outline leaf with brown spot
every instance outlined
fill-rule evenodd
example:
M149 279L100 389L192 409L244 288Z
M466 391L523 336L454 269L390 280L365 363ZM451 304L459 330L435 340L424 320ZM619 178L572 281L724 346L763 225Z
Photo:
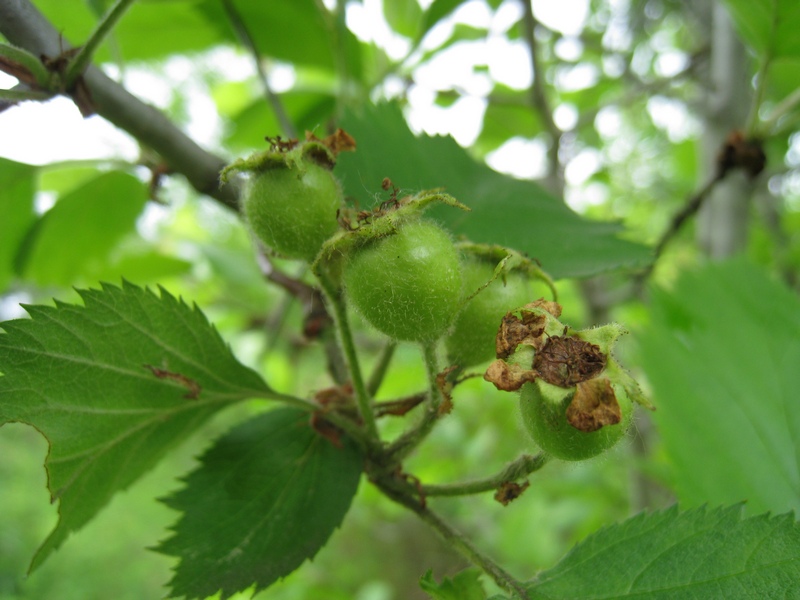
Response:
M534 369L544 381L560 387L571 387L579 383L594 378L606 367L607 358L598 346L575 337L565 336L552 336L536 354L533 365Z
M125 282L121 288L104 284L101 290L78 290L84 305L72 305L57 301L55 306L26 306L31 318L3 322L0 346L0 420L28 423L44 435L50 445L46 461L51 498L59 503L59 522L33 559L32 570L37 567L74 532L91 520L119 491L129 487L153 467L171 450L224 408L246 399L279 397L255 372L238 362L223 339L197 307L190 306L162 289L160 295ZM198 396L190 402L182 398L184 388ZM142 365L162 365L170 370L150 367Z
M621 422L621 410L610 382L607 378L597 378L577 384L576 392L566 412L567 421L570 425L579 430L587 433L596 431L607 425L613 425Z

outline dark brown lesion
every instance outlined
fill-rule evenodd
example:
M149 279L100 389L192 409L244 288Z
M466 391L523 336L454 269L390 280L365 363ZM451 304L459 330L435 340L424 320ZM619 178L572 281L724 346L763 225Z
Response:
M560 387L571 387L595 377L606 367L607 357L598 346L572 336L550 336L543 347L535 353L533 368L541 379L547 382Z
M192 400L198 398L202 390L201 386L194 380L182 374L170 371L147 364L143 365L143 366L151 371L154 376L160 379L165 379L174 381L185 387L189 391L182 397Z
M598 430L605 426L617 424L621 421L621 409L610 381L606 378L596 378L578 384L576 392L566 412L567 421L573 427L586 433Z

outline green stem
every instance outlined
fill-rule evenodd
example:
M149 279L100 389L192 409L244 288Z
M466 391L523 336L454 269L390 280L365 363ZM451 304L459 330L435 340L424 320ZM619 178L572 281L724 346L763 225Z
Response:
M500 472L493 476L484 479L454 484L434 485L425 485L421 487L421 492L424 497L437 496L459 496L470 495L497 490L503 483L516 481L542 468L550 458L541 453L535 456L529 455L523 455L508 465Z
M379 434L369 395L361 371L345 305L338 291L328 277L318 269L315 272L325 295L333 311L333 315L350 375L360 414L369 436L375 441L379 440Z
M776 105L770 113L768 118L764 121L764 129L766 130L770 129L783 117L790 112L800 104L800 88L798 88Z
M38 91L34 90L0 89L0 100L11 102L34 101L44 101L52 98L53 94L49 92Z
M0 64L3 68L2 70L17 78L22 82L30 85L34 84L38 87L44 89L49 89L51 80L51 74L44 65L35 55L21 48L7 44L0 43Z
M436 356L436 342L423 343L423 355L429 384L428 399L425 412L417 425L399 437L387 450L387 454L393 462L399 462L408 455L424 440L434 427L439 417L439 410L442 400L442 393L440 389L438 379L439 371L438 360Z
M411 510L423 521L434 529L442 537L445 542L460 553L473 564L480 568L496 582L501 588L510 593L517 594L520 599L529 600L529 595L522 582L517 580L500 566L472 545L468 538L452 527L438 515L422 504L414 497L389 487L383 486L379 481L378 485L385 495L397 503Z
M257 397L268 400L277 401L307 411L311 413L320 411L323 418L342 430L360 446L365 452L370 445L365 437L363 432L354 422L343 415L333 412L325 412L322 406L314 402L294 396L273 391L268 393L259 393Z
M290 138L297 138L296 128L286 112L280 99L273 91L263 64L262 58L248 27L231 0L223 0L222 4L241 42L249 51L253 58L258 76L267 99L280 126L284 135Z
M773 50L772 45L769 45L759 68L756 79L756 89L754 95L745 130L745 135L749 138L757 135L759 116L759 112L766 90L766 85L767 75L773 56ZM778 10L774 11L771 26L771 39L774 41L778 26Z
M376 365L370 376L366 386L369 394L373 396L376 394L382 383L397 346L396 342L390 340L384 347Z
M88 66L94 53L117 22L135 0L118 0L116 4L112 7L98 23L88 40L68 63L64 77L64 84L66 89L70 89Z

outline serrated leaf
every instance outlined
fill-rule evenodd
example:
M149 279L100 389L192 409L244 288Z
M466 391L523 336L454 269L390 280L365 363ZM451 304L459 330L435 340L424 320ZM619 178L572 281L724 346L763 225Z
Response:
M0 338L0 424L11 421L30 424L45 436L50 446L46 465L51 498L60 501L58 524L33 558L33 570L74 531L84 525L119 491L126 488L157 463L169 449L187 437L216 412L234 402L251 397L269 398L274 394L257 374L240 363L197 307L191 308L162 289L161 296L124 282L122 288L106 285L100 290L79 290L85 307L56 302L56 306L25 306L31 318L2 322Z
M763 515L743 520L741 506L710 510L702 508L680 513L676 506L661 512L639 515L593 534L577 546L555 567L542 573L528 585L531 600L638 598L673 600L708 598L788 598L797 591L797 583L800 579L800 528L791 514L774 517Z
M455 211L448 207L434 208L428 214L458 234L464 235L475 242L504 245L525 253L539 260L546 271L556 278L586 276L613 269L642 267L650 261L650 250L644 246L620 239L621 225L614 223L589 221L581 217L534 182L517 180L497 173L485 165L477 163L450 137L413 136L396 104L386 104L378 106L366 106L360 113L350 112L342 119L341 126L354 137L358 145L357 152L340 154L336 170L349 196L360 199L361 206L369 206L385 177L389 177L404 193L441 187L471 208L471 212Z
M215 443L200 460L201 466L187 477L185 487L164 501L171 507L183 512L172 536L157 547L158 551L182 558L171 583L173 597L202 598L221 592L223 599L254 585L256 590L263 589L295 570L306 560L314 557L343 519L357 489L363 465L362 456L346 442L338 448L310 428L308 413L287 407L264 413L238 426Z
M750 515L768 511L779 513L800 509L800 410L797 394L800 386L800 301L793 292L771 278L758 267L738 260L714 265L683 274L671 291L654 290L650 325L636 335L643 367L653 389L653 400L659 409L653 414L671 464L677 492L682 503L697 505L705 503L728 504L745 501Z
M467 569L458 573L451 578L444 577L438 584L433 577L432 571L428 570L419 581L421 589L427 593L432 600L486 600L486 594L480 579L481 572L476 569Z

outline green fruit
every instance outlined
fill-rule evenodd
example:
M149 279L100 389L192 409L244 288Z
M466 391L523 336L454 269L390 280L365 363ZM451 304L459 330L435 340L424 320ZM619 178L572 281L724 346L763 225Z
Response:
M633 410L631 401L622 386L609 383L619 405L621 419L619 423L611 425L605 425L594 431L587 432L579 430L569 423L567 417L567 410L575 395L577 388L562 388L537 380L522 387L520 394L520 407L524 425L536 444L546 453L556 458L569 461L584 460L595 456L612 447L622 438L630 424Z
M404 224L393 234L375 240L356 250L345 266L343 277L346 293L351 303L370 324L393 339L411 341L430 341L439 338L451 323L458 309L462 285L460 261L452 241L447 233L435 224L424 220L415 220Z
M503 279L497 278L470 300L459 314L449 335L446 340L446 346L449 364L466 368L495 358L495 340L502 318L507 312L525 304L530 301L530 287L526 278L520 273L512 272ZM463 265L464 283L464 295L471 295L493 277L494 266L487 261L469 260Z
M307 160L301 160L292 166L279 166L260 171L254 172L244 198L244 214L253 233L268 247L285 257L313 261L324 242L336 232L338 227L337 212L342 205L342 195L338 184L331 172L327 169Z

